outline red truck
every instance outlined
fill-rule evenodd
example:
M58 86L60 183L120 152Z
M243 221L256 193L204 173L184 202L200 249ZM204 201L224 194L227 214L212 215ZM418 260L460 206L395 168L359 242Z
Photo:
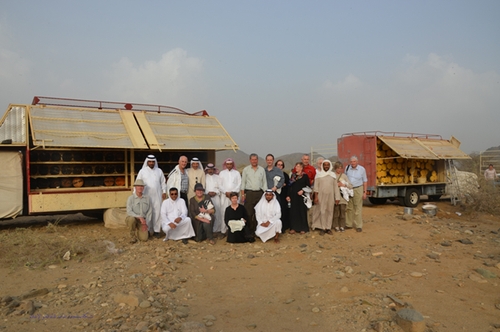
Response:
M388 132L374 131L372 132L360 132L343 134L337 141L339 159L346 167L350 162L350 158L355 155L360 163L366 170L368 180L367 197L372 204L383 204L389 199L399 199L401 204L410 207L417 207L421 195L427 195L430 200L436 200L446 193L446 188L449 183L448 165L450 160L471 158L459 149L460 143L454 136L449 140L445 140L439 135L396 132Z

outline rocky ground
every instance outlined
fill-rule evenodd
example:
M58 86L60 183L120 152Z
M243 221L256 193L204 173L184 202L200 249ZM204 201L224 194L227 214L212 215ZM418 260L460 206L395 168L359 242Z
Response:
M83 242L103 251L101 259L94 259L89 255L72 252L70 258L41 268L34 268L28 264L2 264L0 271L1 280L0 331L225 331L417 331L500 331L500 297L498 276L500 272L500 217L488 215L467 215L447 201L440 201L438 216L429 217L416 208L412 216L403 215L403 207L396 204L364 207L365 226L362 234L351 231L322 236L314 232L304 235L283 235L280 243L229 244L221 240L214 245L154 240L137 244L129 244L126 230L107 229L100 223L84 223L61 226L54 232L45 227L32 227L24 231L24 236L50 237ZM0 231L1 236L10 236L17 231L11 228ZM404 308L416 317L397 317Z

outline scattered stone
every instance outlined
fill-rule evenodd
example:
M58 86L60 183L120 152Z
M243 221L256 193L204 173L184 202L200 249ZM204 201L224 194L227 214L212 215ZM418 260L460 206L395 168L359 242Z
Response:
M136 331L147 331L148 329L148 323L143 321L141 322L140 322L136 325L135 330Z
M413 219L413 215L407 214L403 214L402 219L406 221L408 221L412 219Z
M372 329L377 332L382 332L384 331L384 327L383 322L379 321L378 322L374 322L372 325Z
M252 254L250 254L246 257L250 259L252 259L256 257Z
M345 293L346 293L350 290L345 286L343 286L340 290L340 292Z
M361 302L362 305L375 306L370 302L368 301L363 299Z
M473 232L470 230L465 230L464 233L469 235L473 235Z
M500 311L500 302L499 304L495 304L496 309L499 309Z
M215 316L211 315L206 315L203 319L203 320L208 321L215 321L217 320Z
M452 245L452 243L448 241L443 241L442 243L441 241L441 246L443 246L448 247Z
M63 255L63 260L68 261L71 259L71 254L69 250Z
M494 273L488 270L480 268L474 270L485 278L493 279L498 277L497 276L495 273Z
M475 274L470 274L469 277L470 280L480 283L487 283L487 281L483 278L482 277Z
M402 308L407 306L406 303L401 300L395 296L390 294L387 297L393 301L397 306Z
M313 307L312 310L312 312L316 313L320 312L320 309L317 307Z
M289 304L295 301L295 299L291 298L289 300L288 298L285 302L285 304Z
M139 307L144 308L149 308L151 306L151 302L147 300L143 300L145 301L140 302Z
M307 247L307 244L300 244L299 246L300 248L304 248Z
M10 303L13 299L13 297L9 296L4 296L1 300L0 302L6 304Z
M410 276L417 278L419 278L423 276L423 273L417 272L412 272L411 271Z
M175 313L175 315L179 317L180 318L184 318L188 317L189 313L189 308L185 307L178 307Z
M130 294L116 293L118 294L114 294L113 298L116 303L123 303L128 305L132 307L137 307L142 302L143 298L143 296L136 294Z
M194 321L190 321L188 322L184 322L181 326L181 331L184 332L205 332L207 331L206 326L202 323Z
M21 302L19 309L19 310L26 314L31 315L35 312L36 309L33 301L30 300Z
M473 242L469 239L465 238L467 239L461 239L457 241L460 242L460 243L468 245L469 244L473 244Z
M256 328L258 326L255 324L250 324L246 326L248 330L249 329L252 330Z
M154 284L154 281L148 276L143 279L143 283L146 285L150 285Z
M427 257L432 259L437 260L439 259L439 255L435 253L430 253L426 255Z
M41 296L48 294L49 292L47 288L43 288L41 289L33 290L27 293L20 296L19 299L20 300Z
M417 311L412 309L405 308L398 311L396 315L396 321L399 326L406 332L425 332L426 327L423 316Z
M372 253L372 256L376 257L379 256L383 255L383 252L374 252L376 253Z

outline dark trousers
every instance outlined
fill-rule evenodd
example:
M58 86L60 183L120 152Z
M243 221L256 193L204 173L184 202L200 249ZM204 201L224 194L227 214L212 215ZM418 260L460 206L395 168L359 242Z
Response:
M180 192L180 198L182 198L185 202L187 208L189 208L188 201L187 193L184 193Z
M247 212L249 219L247 222L248 231L251 236L254 236L257 225L257 222L255 216L255 207L262 197L264 191L260 190L255 191L249 190L245 190L245 201L244 206Z

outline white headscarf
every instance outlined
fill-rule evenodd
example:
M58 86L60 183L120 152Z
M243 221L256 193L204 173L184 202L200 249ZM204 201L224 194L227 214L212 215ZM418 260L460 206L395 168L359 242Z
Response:
M267 211L277 211L281 212L281 207L277 199L275 194L272 190L268 189L263 194L260 200L255 207L256 216L258 214L266 214ZM273 197L271 201L269 202L267 201L266 196L265 198L266 193L272 193Z
M316 177L314 178L321 178L326 176L330 176L334 178L335 179L337 178L336 174L333 171L333 166L330 160L325 159L322 163L321 165L321 169L320 171L316 173ZM331 166L330 167L328 171L324 171L324 167L322 166L326 163L327 163Z
M201 162L197 157L193 157L190 163L191 164L191 168L194 163L198 163L199 165L199 169L203 171L204 171L204 169Z
M148 155L145 160L143 164L143 168L148 167L149 167L148 165L148 161L154 161L155 163L153 170L154 169L158 169L158 164L157 160L154 155Z

